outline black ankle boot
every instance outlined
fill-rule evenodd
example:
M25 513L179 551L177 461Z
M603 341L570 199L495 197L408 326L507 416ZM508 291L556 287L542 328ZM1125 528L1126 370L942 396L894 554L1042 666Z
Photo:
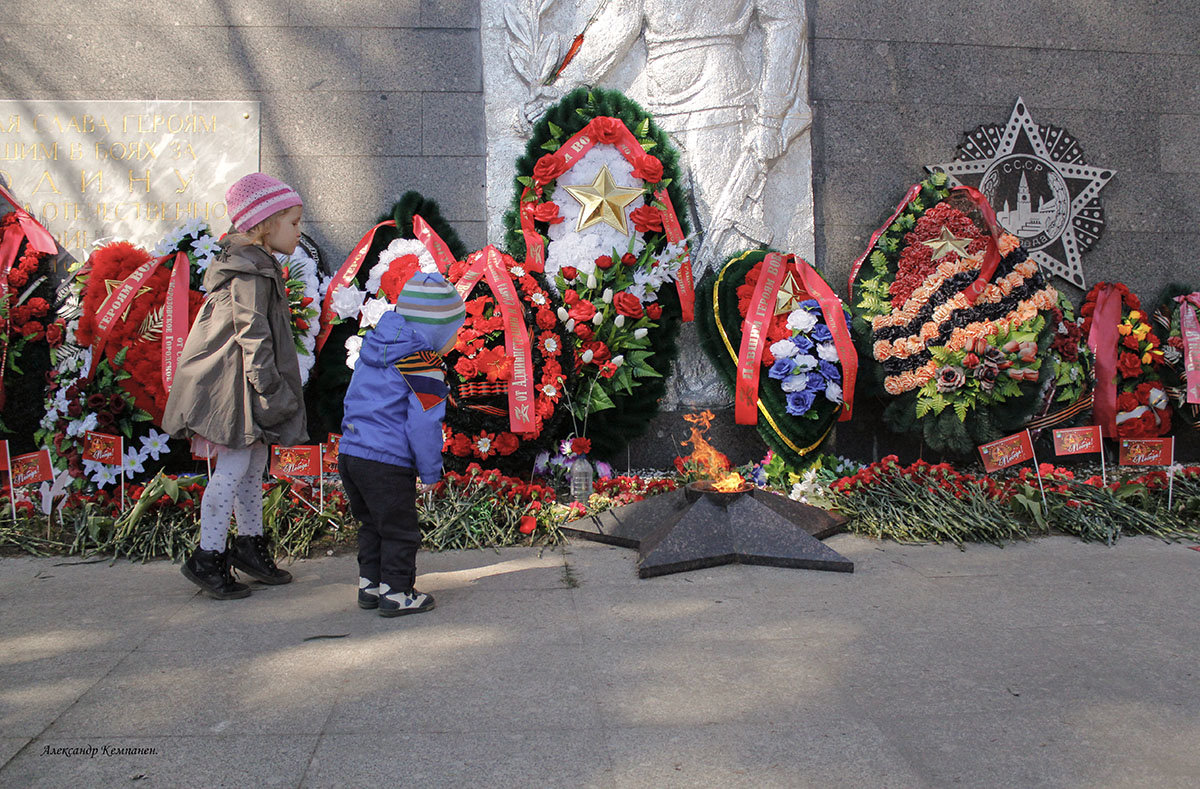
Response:
M230 555L230 562L232 566L263 583L271 585L289 584L293 579L290 573L277 567L274 561L270 544L264 535L235 537Z
M233 580L227 561L227 556L224 552L196 549L182 566L181 571L190 580L201 588L205 594L215 599L222 600L245 598L252 593L249 587Z

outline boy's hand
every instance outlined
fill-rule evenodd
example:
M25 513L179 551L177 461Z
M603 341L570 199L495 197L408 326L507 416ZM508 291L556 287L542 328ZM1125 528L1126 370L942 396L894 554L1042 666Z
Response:
M429 483L425 484L418 484L418 494L423 494L431 492L436 485L436 483Z

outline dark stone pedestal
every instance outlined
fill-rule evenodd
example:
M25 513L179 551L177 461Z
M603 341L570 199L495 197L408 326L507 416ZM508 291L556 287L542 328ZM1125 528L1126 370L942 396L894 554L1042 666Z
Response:
M563 528L568 534L639 550L638 575L643 578L733 563L851 572L854 564L819 541L842 530L845 519L766 491L754 490L739 494L718 494L683 488L568 523Z

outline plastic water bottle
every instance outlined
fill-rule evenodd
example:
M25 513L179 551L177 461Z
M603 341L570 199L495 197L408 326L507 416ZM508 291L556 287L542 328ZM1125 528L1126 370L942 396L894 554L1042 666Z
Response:
M586 458L580 457L573 462L570 473L570 488L572 500L586 504L593 491L593 470L591 464Z

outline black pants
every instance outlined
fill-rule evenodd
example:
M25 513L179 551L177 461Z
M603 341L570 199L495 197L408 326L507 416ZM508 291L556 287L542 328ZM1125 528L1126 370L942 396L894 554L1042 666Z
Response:
M339 470L353 515L361 522L358 537L358 559L360 576L375 582L386 582L392 590L408 591L413 588L415 576L415 559L421 540L416 507L416 474L413 469L342 454L339 458Z

